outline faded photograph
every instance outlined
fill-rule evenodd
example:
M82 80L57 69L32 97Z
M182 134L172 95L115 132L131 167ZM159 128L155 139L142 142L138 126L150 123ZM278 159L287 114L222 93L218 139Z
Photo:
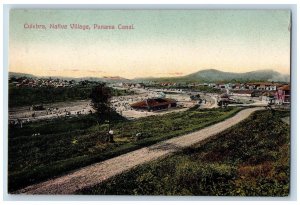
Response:
M290 117L291 97L290 74L291 14L289 10L71 10L11 9L9 19L9 75L8 168L8 194L45 195L117 195L206 196L269 196L284 197L290 194Z

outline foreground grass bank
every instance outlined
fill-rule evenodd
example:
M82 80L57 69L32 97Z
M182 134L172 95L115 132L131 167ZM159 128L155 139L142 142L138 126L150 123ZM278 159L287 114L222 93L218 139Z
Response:
M191 132L221 121L232 116L240 110L239 108L228 108L226 109L214 109L208 110L192 109L182 112L168 114L161 116L151 116L132 121L127 121L121 118L115 117L112 127L115 133L115 143L109 143L105 141L108 126L107 124L97 125L95 116L91 115L68 119L60 119L56 121L46 122L37 122L25 125L21 128L14 128L9 130L9 190L10 192L28 185L33 184L52 177L67 173L69 171L132 151L142 147L150 145L160 141ZM38 132L39 136L31 135ZM137 139L136 135L137 133L141 133Z
M290 130L288 125L281 121L281 117L288 115L288 112L281 112L261 111L254 114L248 119L234 127L220 134L214 139L203 145L199 145L185 150L173 156L147 164L115 177L99 185L81 191L77 194L138 195L182 195L227 196L287 196L289 193L289 188L290 140Z

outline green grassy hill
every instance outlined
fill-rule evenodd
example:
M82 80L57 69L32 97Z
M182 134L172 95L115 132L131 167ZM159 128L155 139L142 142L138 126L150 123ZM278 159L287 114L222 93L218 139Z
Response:
M162 160L157 160L148 164L140 166L126 173L117 176L99 185L78 192L78 194L121 195L188 195L211 196L289 196L290 174L290 126L282 122L281 117L289 115L289 112L281 112L261 111L254 114L248 119L232 128L218 135L214 139L203 145L199 145L185 150L175 155Z

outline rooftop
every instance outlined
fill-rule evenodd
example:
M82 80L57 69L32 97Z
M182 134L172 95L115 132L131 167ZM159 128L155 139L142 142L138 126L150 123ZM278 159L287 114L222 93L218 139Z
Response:
M142 101L131 104L131 107L136 108L153 107L157 106L166 105L173 103L176 103L176 100L168 98L149 98L151 99L146 99Z

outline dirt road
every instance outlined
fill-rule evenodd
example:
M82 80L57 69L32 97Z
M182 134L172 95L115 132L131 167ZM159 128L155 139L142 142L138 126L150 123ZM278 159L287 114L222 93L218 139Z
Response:
M81 189L95 185L123 172L131 169L138 165L140 165L169 155L186 147L196 144L225 130L249 117L250 114L256 111L265 108L260 108L249 108L241 111L234 116L228 119L195 132L163 141L154 145L136 150L120 156L98 163L79 169L69 174L37 184L29 186L21 190L17 191L17 193L28 194L72 194Z

